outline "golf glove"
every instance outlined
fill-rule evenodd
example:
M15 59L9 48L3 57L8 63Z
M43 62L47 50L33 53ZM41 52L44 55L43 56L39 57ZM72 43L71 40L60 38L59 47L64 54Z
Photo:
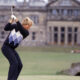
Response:
M11 14L11 19L12 19L16 20L16 16L12 15Z

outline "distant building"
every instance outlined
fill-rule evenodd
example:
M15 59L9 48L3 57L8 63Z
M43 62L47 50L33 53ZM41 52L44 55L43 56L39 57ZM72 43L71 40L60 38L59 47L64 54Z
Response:
M53 0L49 2L49 3L45 5L45 4L44 0L30 0L27 4L27 1L24 5L24 2L19 4L19 3L15 1L16 5L15 9L14 10L14 14L18 17L20 21L26 16L30 17L33 21L34 23L30 30L28 31L30 31L30 35L20 44L23 45L30 46L34 46L51 45L80 45L80 3L78 1L74 0ZM10 9L10 7L8 6L6 7L0 7L0 43L4 43L3 42L7 36L8 34L8 32L5 32L3 29L5 25L8 21L8 18L9 20L11 14ZM42 5L44 4L45 6Z
M37 6L41 7L46 5L46 2L43 0L29 0L29 6L32 6L37 7Z
M48 2L57 1L55 0L48 0Z
M0 0L0 6L7 6L16 5L16 0Z

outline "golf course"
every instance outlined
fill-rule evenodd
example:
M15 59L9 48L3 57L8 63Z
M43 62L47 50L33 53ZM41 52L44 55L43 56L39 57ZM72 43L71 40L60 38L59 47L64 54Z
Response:
M63 70L69 69L70 68L72 63L80 62L80 54L78 53L71 53L71 50L79 49L79 47L26 47L22 48L24 47L21 47L17 48L17 51L19 54L23 63L23 68L21 73L19 77L19 80L80 80L80 77L75 76L71 76L63 74L61 74L59 73ZM6 80L7 78L9 66L9 64L7 60L3 55L1 51L0 52L0 80Z

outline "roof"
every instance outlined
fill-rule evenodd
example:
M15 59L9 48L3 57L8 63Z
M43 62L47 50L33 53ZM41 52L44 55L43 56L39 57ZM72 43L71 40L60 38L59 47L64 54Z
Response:
M51 5L52 4L59 3L58 6L69 6L74 5L73 3L77 4L76 5L80 5L80 2L76 0L53 0L46 5L47 7Z

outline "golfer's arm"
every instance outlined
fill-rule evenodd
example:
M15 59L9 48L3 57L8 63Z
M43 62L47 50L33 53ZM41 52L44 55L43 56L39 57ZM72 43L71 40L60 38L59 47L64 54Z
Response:
M17 21L17 27L18 27L20 31L24 32L24 31L23 27L19 21Z
M7 31L11 31L14 27L11 23L9 23L5 26L4 30Z
M17 26L22 34L23 34L23 37L25 37L29 35L29 33L27 29L26 31L18 20L17 25Z

